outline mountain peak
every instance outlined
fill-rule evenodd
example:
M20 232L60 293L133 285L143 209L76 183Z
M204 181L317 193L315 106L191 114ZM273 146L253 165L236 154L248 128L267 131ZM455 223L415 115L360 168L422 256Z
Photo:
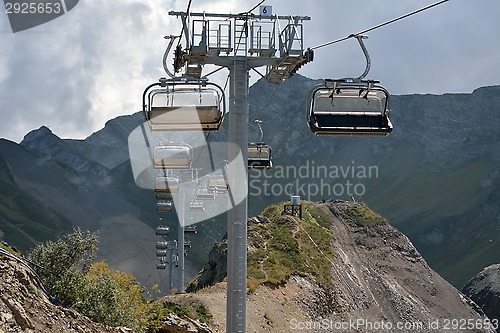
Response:
M45 141L49 140L52 142L55 140L60 140L60 138L51 131L47 126L44 125L39 128L34 130L33 130L26 134L21 142L21 145L27 147L25 146L30 146L30 143L34 141L38 141L42 140Z

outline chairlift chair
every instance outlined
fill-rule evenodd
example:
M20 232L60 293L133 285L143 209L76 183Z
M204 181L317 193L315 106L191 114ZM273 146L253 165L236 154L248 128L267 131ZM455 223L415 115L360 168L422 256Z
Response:
M225 101L225 96L221 87L204 79L185 79L187 78L168 80L162 77L159 83L155 83L147 87L143 95L143 110L145 118L153 132L158 131L195 131L199 130L208 131L219 131L226 112Z
M156 206L156 211L159 213L165 213L172 212L174 207L173 202L168 200L158 200Z
M221 193L223 194L228 192L229 186L227 180L222 176L218 177L213 177L209 179L208 184L208 191L214 193Z
M390 106L389 102L390 98L389 92L376 81L364 79L369 72L371 65L370 57L363 40L369 37L359 34L348 36L356 38L365 56L366 64L364 72L356 78L350 78L335 80L325 80L323 84L316 87L311 91L306 104L307 118L310 128L315 135L373 135L386 136L390 134L393 128L392 124L389 118Z
M248 169L272 169L272 158L271 156L272 150L270 146L262 142L255 144L249 144L248 149Z
M167 256L167 250L165 249L160 249L158 250L157 248L156 252L156 256L159 257L163 257L163 258Z
M170 230L168 226L162 226L160 225L156 227L156 235L159 236L168 236L170 232Z
M208 190L209 189L205 187L201 187L196 190L196 199L200 200L204 200L208 199L212 200L215 199L215 193L212 192Z
M184 233L187 234L195 234L197 233L197 229L195 225L188 225L184 227Z
M191 200L189 204L189 209L192 210L203 210L205 209L204 204L204 202L200 200Z
M257 125L259 129L260 133L260 140L256 143L250 143L248 146L248 169L272 169L272 151L271 147L263 142L263 131L261 125L262 121L257 119L253 120Z
M312 132L316 135L375 135L386 136L391 133L393 126L389 118L389 102L390 96L387 90L373 81L365 81L351 82L344 80L337 81L333 80L331 85L328 85L329 81L325 81L323 85L318 86L311 91L307 105L308 122Z
M160 241L156 242L156 249L161 250L166 250L168 246L168 242L166 241Z
M161 145L154 148L153 155L153 165L155 169L187 169L191 168L192 160L192 150L190 146L186 144L171 144L167 145Z
M161 177L156 177L155 182L155 187L154 185L155 192L160 192L175 193L179 192L180 186L180 180L178 177L172 176L159 176Z

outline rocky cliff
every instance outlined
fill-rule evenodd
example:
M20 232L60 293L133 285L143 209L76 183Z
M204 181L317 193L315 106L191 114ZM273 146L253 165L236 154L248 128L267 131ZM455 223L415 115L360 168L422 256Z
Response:
M54 305L47 294L43 292L43 287L40 281L29 267L17 256L8 254L4 249L0 247L0 333L28 332L39 333L53 332L58 333L126 333L131 331L125 328L112 328L98 324L70 309Z
M248 263L249 288L254 291L249 297L247 310L249 331L290 332L300 329L315 332L375 332L418 332L459 331L454 320L470 321L478 324L461 331L472 332L492 332L493 325L474 303L432 270L408 238L363 204L350 202L328 202L316 204L304 202L302 219L295 216L281 216L281 204L267 208L261 216L250 221L248 245ZM217 259L224 260L224 247L217 243L211 254L211 260L200 273L199 278L192 287L204 289L188 297L205 302L213 313L218 333L223 331L224 315L219 309L224 306L224 282L220 282L225 265ZM212 277L211 286L195 284L207 282Z
M500 321L500 264L496 264L487 267L483 270L466 284L463 289L464 294L471 298L474 302L480 306L484 312L490 319ZM500 332L500 328L498 328L496 332Z
M102 333L131 333L135 331L126 327L110 327L102 324L96 323L72 309L64 306L56 299L47 293L42 282L27 262L17 250L2 242L0 246L0 333ZM177 311L167 311L154 319L154 323L150 321L147 329L145 328L140 332L159 333L165 332L186 333L211 333L212 331L208 325L186 315L186 308L181 308ZM152 312L144 312L143 320L151 320Z

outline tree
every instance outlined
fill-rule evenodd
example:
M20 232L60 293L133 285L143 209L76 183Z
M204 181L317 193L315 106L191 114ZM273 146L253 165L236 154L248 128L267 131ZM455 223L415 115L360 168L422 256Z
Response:
M149 311L150 304L145 301L142 296L143 289L132 275L111 269L104 261L93 263L97 246L97 235L88 231L83 232L78 228L56 240L38 244L29 255L29 260L35 264L35 270L44 283L49 293L64 304L87 316L97 322L113 326L128 326L140 332L146 325L145 313Z
M80 299L80 293L85 282L85 276L89 270L95 255L97 248L97 235L87 231L84 232L77 228L73 232L64 235L55 241L48 241L37 245L28 256L29 260L35 264L35 270L44 283L49 293L54 296L65 305L71 307L77 304Z

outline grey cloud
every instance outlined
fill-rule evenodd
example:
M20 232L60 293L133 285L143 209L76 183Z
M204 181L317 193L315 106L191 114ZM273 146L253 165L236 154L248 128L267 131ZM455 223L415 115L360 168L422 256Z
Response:
M0 108L2 119L0 126L0 136L18 141L30 130L45 124L61 137L82 138L101 128L107 119L138 111L142 105L140 100L143 88L163 75L161 61L166 43L162 36L180 33L180 20L167 14L169 10L185 11L188 1L157 1L139 0L107 1L83 0L69 13L42 26L16 34L11 33L6 17L0 17ZM500 30L500 2L496 0L454 0L428 11L369 33L370 38L366 42L372 58L372 69L368 77L380 80L394 94L417 93L469 92L480 86L500 83L500 39L493 36ZM304 23L305 46L313 46L357 32L434 2L410 2L395 0L346 1L336 0L304 0L268 1L264 3L272 6L275 14L310 15L312 20ZM317 50L315 61L301 68L299 73L314 78L329 78L359 75L365 69L362 54L354 39ZM253 7L258 1L193 0L191 10L196 11L237 12ZM219 72L212 78L222 85L226 74Z

